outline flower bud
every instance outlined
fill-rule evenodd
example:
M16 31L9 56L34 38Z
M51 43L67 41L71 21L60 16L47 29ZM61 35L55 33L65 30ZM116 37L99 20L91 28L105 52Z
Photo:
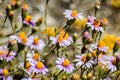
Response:
M36 33L38 31L38 27L34 27L33 29L32 27L32 34Z
M76 42L78 38L78 34L76 33L74 33L73 38L74 44Z
M23 4L22 9L23 11L27 11L28 9L28 5L27 4Z
M42 76L41 80L46 80L48 79L44 76Z
M67 59L69 55L69 52L66 52L65 55Z
M36 26L40 26L43 21L43 18L39 18L37 22L36 21Z
M77 74L73 74L71 78L71 80L79 80L80 78L81 77Z
M113 49L113 53L114 53L119 50L120 44L120 38L118 39L117 39L114 45Z
M101 1L99 0L97 0L95 4L94 8L98 10L99 8L100 10L100 7Z
M9 16L9 20L12 21L13 20L14 12L12 11L10 11Z
M64 76L63 75L62 80L67 80L67 78L68 77Z
M87 76L88 78L92 78L93 74L89 72Z
M8 6L7 4L6 11L7 14L8 16L11 10L11 5L9 4Z
M87 31L83 33L82 40L83 44L88 44L92 43L93 39L91 38L89 33Z

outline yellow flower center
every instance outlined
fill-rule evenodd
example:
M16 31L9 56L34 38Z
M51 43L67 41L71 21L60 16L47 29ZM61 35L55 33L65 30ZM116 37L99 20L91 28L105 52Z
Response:
M34 60L38 60L39 56L38 52L37 54L36 52L33 56L33 57Z
M75 18L77 14L77 10L73 10L71 14L71 16Z
M6 52L4 50L0 50L0 56L1 56Z
M8 76L9 73L7 69L4 69L3 71L3 75L6 76Z
M25 19L26 22L30 22L32 18L30 15L27 15Z
M27 4L23 4L22 8L25 10L28 10L28 5Z
M42 62L37 62L36 67L36 68L41 69L43 68L43 63Z
M60 35L58 37L58 41L60 44L63 40L63 37L64 36Z
M115 65L116 65L116 57L114 57L112 61L112 64Z
M101 48L104 46L104 42L100 41L98 44L98 47Z
M26 43L27 42L27 38L26 37L25 32L21 32L19 35L19 38L23 41L21 42Z
M92 53L92 57L96 57L96 51L92 51L91 55Z
M86 59L87 55L85 54L83 55L81 60L84 62L86 62Z
M33 44L36 45L37 45L39 41L38 37L35 37L34 40Z
M31 65L30 66L30 62L26 62L25 66L27 70L28 69L29 69Z
M98 20L94 20L94 22L93 23L96 28L98 28L100 25L100 21Z
M67 59L65 59L62 64L64 67L68 67L70 63L71 62Z

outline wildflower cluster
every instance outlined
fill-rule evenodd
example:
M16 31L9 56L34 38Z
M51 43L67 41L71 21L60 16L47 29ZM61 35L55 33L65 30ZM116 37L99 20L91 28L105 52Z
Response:
M40 30L40 27L43 20L44 19L40 18L36 21L32 19L32 16L28 13L28 9L29 9L28 5L24 3L22 5L20 1L15 0L11 0L10 4L6 7L6 15L5 20L2 26L1 25L1 29L3 28L7 18L9 18L9 19L13 32L5 37L9 37L8 42L0 47L0 80L112 80L112 77L114 77L118 79L120 74L118 72L117 77L116 77L115 73L120 71L120 57L119 52L120 42L120 38L117 39L114 43L112 50L111 55L108 55L108 51L109 49L105 44L103 40L101 40L101 37L105 30L108 23L108 21L106 18L98 19L96 16L89 16L84 24L83 32L80 32L80 35L76 34L78 33L73 34L73 35L69 33L69 30L76 21L81 20L81 21L85 19L85 18L82 13L78 13L78 11L76 10L72 10L66 9L63 13L63 14L67 19L66 24L65 26L60 28L54 27L46 27L45 25L45 30ZM13 22L15 15L14 11L21 7L19 6L22 6L20 15L18 17L20 25L16 29L16 25ZM45 33L43 39L42 33ZM95 15L96 15L96 9L95 11ZM28 31L26 31L26 27Z

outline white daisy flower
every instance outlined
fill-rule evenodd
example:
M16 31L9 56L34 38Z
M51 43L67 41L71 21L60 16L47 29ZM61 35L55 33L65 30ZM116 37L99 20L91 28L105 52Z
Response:
M56 37L50 37L50 40L52 41L53 44L57 44L58 43L61 48L62 46L66 47L66 46L69 46L73 42L73 39L71 37L69 37L68 33L66 33L66 34L64 33L64 34L57 35ZM64 35L65 34L65 35Z
M108 56L104 55L98 60L105 65L110 71L111 69L111 72L118 70L117 69L116 65L117 61L115 56Z
M81 54L83 55L78 55L74 56L77 58L73 61L77 62L76 65L76 66L80 66L78 67L82 66L82 68L85 68L85 66L88 68L92 68L92 64L95 63L91 60L88 60L87 62L87 55L85 54Z
M70 61L67 59L61 58L57 58L56 63L57 68L60 70L62 70L66 72L71 73L73 72L74 68L73 64L70 64Z
M32 37L34 36L30 36L29 38L31 41L29 44L30 48L33 49L37 50L41 50L45 47L45 43L41 40L39 40L38 36Z
M66 11L62 13L64 14L66 18L70 20L71 19L78 19L76 20L80 19L83 20L84 18L82 15L82 13L77 13L77 10L72 10L66 9L68 10L64 10Z
M90 50L91 52L96 49L100 50L98 51L107 52L108 50L108 46L107 48L104 44L104 42L100 41L98 43L92 44L90 46Z
M31 42L30 41L27 37L25 33L26 32L20 32L18 36L14 35L10 37L11 39L19 41L17 42L19 43L23 43L21 44L27 45ZM14 42L13 41L13 43L14 43Z
M33 50L32 52L28 52L26 56L26 60L33 63L39 60L40 60L40 56L39 53L35 53Z
M34 73L39 74L37 73L42 73L44 76L48 71L48 70L44 65L42 62L38 61L39 62L31 63L31 65L30 70Z

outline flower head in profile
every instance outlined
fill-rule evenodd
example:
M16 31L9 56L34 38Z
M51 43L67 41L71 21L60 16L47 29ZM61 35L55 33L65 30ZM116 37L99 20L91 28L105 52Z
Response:
M35 25L36 22L31 19L33 18L29 15L27 15L23 21L23 23L30 26L35 27L36 23Z
M72 65L68 59L61 58L57 58L56 63L57 68L60 70L62 70L69 73L73 72L74 68L73 63Z
M87 60L87 54L81 54L83 55L78 55L74 56L77 58L74 60L76 62L76 66L80 66L78 67L82 66L82 68L87 67L88 68L92 68L92 64L95 63L91 60Z
M48 71L48 70L44 64L40 61L33 63L31 63L31 67L30 68L31 72L38 74L38 73L42 73L44 76Z
M10 74L8 70L9 69L4 69L0 68L0 79L3 80L13 80L13 78Z
M21 32L16 36L17 35L10 36L10 37L12 41L10 41L14 44L15 44L17 40L18 43L21 43L27 45L28 45L28 44L30 41L27 37L25 33L26 32Z
M8 52L5 58L7 62L10 61L15 57L16 53L17 52L11 51L9 52Z
M105 53L108 51L108 47L105 46L103 41L99 41L99 42L95 44L91 44L90 51L92 51L96 49L97 49L102 52L106 52Z
M7 56L8 50L6 46L2 47L0 47L0 60L6 59L4 58Z
M33 37L35 36L31 36L29 37L30 43L27 45L29 45L31 49L40 50L41 50L45 47L45 43L41 40L39 40L38 36Z
M60 34L55 37L50 37L50 39L54 45L55 44L58 43L60 47L61 45L61 47L64 46L69 46L73 41L74 40L70 37L69 37L68 33L62 32Z
M76 20L80 19L83 20L84 18L82 15L82 13L78 13L77 10L71 10L67 9L67 11L66 9L64 13L63 13L68 20L74 19L78 19Z
M98 32L101 31L99 32L104 32L104 29L101 25L101 24L100 20L95 18L96 17L88 16L88 22L86 23L88 28L89 27L92 28L90 29Z

